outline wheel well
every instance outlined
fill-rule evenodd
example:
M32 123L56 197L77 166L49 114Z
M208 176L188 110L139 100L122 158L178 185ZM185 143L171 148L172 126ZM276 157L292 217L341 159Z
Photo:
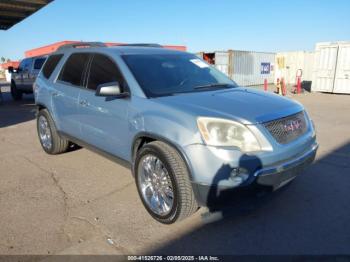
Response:
M46 107L40 104L37 104L37 107L38 111L43 110L41 109L46 109Z
M136 154L145 144L152 142L157 140L157 139L145 136L141 136L143 137L138 137L133 144L132 153L132 160L134 161Z
M190 179L191 181L192 177L192 170L190 167L189 162L185 155L184 155L182 151L169 141L161 137L149 135L149 136L146 134L136 138L134 141L132 149L132 162L131 160L132 166L136 157L137 152L146 144L155 141L161 141L171 146L178 152L180 156L183 160L184 161L189 173ZM134 170L132 172L134 175Z

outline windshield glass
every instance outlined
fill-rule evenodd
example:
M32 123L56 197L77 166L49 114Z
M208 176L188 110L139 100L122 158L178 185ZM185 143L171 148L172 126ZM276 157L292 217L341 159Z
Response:
M236 84L221 72L207 64L194 55L184 53L186 54L169 54L125 55L122 57L145 93L149 97L154 97L172 95L180 93L196 92L236 87Z

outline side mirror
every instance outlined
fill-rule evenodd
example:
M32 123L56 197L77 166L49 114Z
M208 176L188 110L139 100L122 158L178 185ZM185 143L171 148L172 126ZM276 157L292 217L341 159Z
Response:
M8 67L8 72L11 73L15 72L14 71L14 68L11 66Z
M123 93L121 90L121 88L118 82L108 82L110 83L106 83L98 85L95 95L98 96L108 97L112 97L121 98L129 96L129 93Z

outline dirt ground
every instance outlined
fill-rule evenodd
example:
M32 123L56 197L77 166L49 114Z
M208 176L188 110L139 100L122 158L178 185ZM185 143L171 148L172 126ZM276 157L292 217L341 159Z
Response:
M0 254L143 254L147 253L160 254L337 254L350 254L350 102L350 95L307 93L298 96L289 94L294 99L304 104L316 124L320 147L315 163L310 167L290 185L274 193L245 199L241 198L233 199L231 204L225 208L224 217L220 214L209 214L206 209L201 209L193 216L179 223L172 225L163 225L153 220L144 209L136 191L135 183L129 170L86 149L81 149L55 156L46 155L41 148L36 133L33 96L26 96L22 102L12 102L6 85L2 86L4 101L0 106Z

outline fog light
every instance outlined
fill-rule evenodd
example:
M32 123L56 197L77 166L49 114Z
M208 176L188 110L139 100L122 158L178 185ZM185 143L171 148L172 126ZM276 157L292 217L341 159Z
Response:
M230 179L233 183L236 187L237 186L241 184L248 179L249 176L248 171L243 168L233 168L230 175Z

